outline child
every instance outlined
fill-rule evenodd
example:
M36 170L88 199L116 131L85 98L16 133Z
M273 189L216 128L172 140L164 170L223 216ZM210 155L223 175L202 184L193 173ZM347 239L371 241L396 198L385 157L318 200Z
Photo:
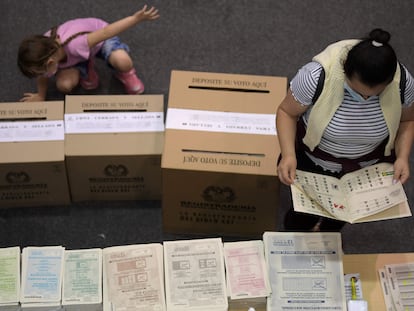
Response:
M85 89L94 89L98 86L99 78L94 68L94 60L95 56L102 58L115 70L115 75L123 84L128 94L141 94L144 90L144 85L137 76L131 59L128 53L129 49L127 45L121 42L117 35L131 27L143 21L150 21L159 18L158 10L152 7L148 10L146 5L141 9L132 15L110 24L97 18L83 18L68 21L59 26L52 29L43 35L35 35L25 39L20 45L18 53L18 65L23 74L31 78L37 77L37 93L25 93L21 101L45 101L49 77L56 76L56 86L59 91L66 94L71 92L79 83Z

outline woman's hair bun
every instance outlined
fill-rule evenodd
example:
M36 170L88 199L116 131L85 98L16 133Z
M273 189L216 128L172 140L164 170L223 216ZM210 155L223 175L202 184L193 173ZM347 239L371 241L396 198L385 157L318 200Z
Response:
M379 43L386 44L390 41L391 36L389 32L386 31L379 28L375 28L377 29L373 29L369 34L369 37L370 39Z

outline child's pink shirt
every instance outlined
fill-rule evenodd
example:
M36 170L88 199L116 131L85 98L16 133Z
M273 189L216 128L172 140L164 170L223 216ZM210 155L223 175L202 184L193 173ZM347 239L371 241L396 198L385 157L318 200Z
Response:
M92 56L96 55L102 46L102 42L91 49L88 45L87 38L87 33L76 37L63 47L65 51L67 59L66 62L59 63L59 68L66 68L71 67L81 62L87 61ZM60 43L64 43L71 35L81 32L92 32L105 27L109 23L97 18L81 18L79 19L70 20L58 26L57 33L60 39ZM44 34L50 37L50 30Z

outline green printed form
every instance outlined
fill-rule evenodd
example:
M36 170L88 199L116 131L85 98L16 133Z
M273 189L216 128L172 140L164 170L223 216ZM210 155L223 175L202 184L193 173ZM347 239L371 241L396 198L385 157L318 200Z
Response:
M0 249L0 304L15 303L19 301L19 287L20 277L19 273L20 265L20 250L17 246L12 248Z
M66 302L93 303L101 303L101 283L100 279L101 271L100 267L101 263L100 258L100 250L92 251L67 251L65 255L65 272L63 282L63 300Z

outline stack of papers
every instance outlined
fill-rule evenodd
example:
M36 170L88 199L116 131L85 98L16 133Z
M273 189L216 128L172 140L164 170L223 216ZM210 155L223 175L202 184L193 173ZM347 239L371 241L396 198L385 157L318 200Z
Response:
M386 265L382 268L378 270L384 297L385 304L388 311L399 311L414 310L414 263L405 263L403 264L394 264Z
M318 233L265 232L263 238L265 249L265 255L271 288L272 292L267 302L267 310L277 311L286 310L347 310L346 305L342 256L341 233Z
M20 247L9 247L0 249L0 310L9 311L19 310L20 308L19 304L20 286Z
M231 242L224 243L224 255L227 278L227 287L229 299L229 308L234 309L247 310L250 308L261 309L265 309L267 298L270 294L270 287L264 254L264 250L263 241L258 240L253 241Z
M166 310L165 303L164 280L163 257L163 246L159 243L146 244L110 247L103 249L103 311L162 311Z
M166 302L168 311L226 311L228 307L225 276L223 250L223 244L221 238L200 239L175 241L168 241L164 242L165 281L166 289Z
M61 309L61 292L63 269L64 247L58 246L47 246L43 247L27 247L23 249L22 256L21 296L20 294L21 309L24 310L48 311Z
M86 249L84 250L66 250L64 258L64 270L62 290L62 305L66 311L98 311L102 310L102 249Z

